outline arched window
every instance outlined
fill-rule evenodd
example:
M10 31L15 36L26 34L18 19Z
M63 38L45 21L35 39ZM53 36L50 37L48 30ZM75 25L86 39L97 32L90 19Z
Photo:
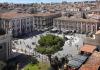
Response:
M95 31L95 26L93 24L93 31Z

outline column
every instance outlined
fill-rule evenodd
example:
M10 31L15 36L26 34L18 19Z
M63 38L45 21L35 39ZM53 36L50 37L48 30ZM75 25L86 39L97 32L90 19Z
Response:
M31 32L31 20L29 16L29 26L28 24L29 28L29 31L27 32Z
M86 23L86 34L88 31L88 27L87 24L89 23Z
M35 27L35 22L34 17L32 17L33 23L32 22L33 27L33 31L34 31L36 26Z
M18 36L17 28L18 30L17 25L17 20L15 19L14 18L15 22L14 24L15 26L14 30L15 28L15 35Z
M82 26L82 22L80 23L81 25L81 34L83 31Z
M22 25L21 22L21 18L19 18L20 30L20 34L22 34L22 27L21 29Z
M78 27L78 22L76 22L76 31L77 33L79 28Z
M97 25L98 23L95 24L96 28L96 32L97 30Z
M91 33L93 33L93 24L90 24L91 28Z

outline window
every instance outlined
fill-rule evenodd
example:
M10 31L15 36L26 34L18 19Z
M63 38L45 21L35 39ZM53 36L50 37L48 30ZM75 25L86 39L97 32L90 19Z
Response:
M95 26L93 26L93 31L95 31Z
M27 24L29 24L30 23L30 19L28 17L27 19Z
M0 49L2 49L2 46L0 44Z
M29 30L29 27L27 27L27 30Z

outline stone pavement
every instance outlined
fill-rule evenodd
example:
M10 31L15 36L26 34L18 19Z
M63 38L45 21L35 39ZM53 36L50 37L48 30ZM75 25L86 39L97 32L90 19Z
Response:
M12 41L13 43L14 49L12 50L17 50L13 52L16 52L21 53L29 55L33 55L34 54L39 61L44 61L42 60L46 61L44 60L48 61L48 60L47 56L41 54L36 52L34 49L36 46L37 43L38 45L38 40L39 40L41 35L45 35L48 33L45 33L41 34L31 37L27 39L21 39ZM68 55L69 57L69 59L76 54L78 54L80 48L83 44L84 38L83 40L84 36L80 34L81 35L78 34L76 34L72 36L66 35L64 36L66 37L70 40L65 41L65 43L63 47L63 50L61 51L59 51L52 56L52 57L57 56L60 58L65 56ZM63 37L63 35L61 34L54 34L61 37Z

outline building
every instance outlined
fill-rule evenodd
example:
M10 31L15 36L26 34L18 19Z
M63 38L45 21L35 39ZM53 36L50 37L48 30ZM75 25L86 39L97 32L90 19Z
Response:
M100 0L96 0L96 7L93 8L95 9L91 9L90 12L92 12L96 14L100 15Z
M78 70L100 70L100 52L95 51L90 57L85 64L83 64L81 68Z
M59 17L61 17L61 13L36 13L38 14L33 14L34 20L33 18L33 23L35 30L44 31L45 30L53 27L53 19Z
M84 44L87 44L97 46L98 49L100 46L100 30L99 30L93 35L91 36L93 37L86 37L84 40ZM100 50L100 49L99 48L99 50Z
M1 28L3 28L6 32L9 31L10 28L12 31L13 36L17 36L25 34L33 31L33 19L32 15L26 13L22 13L10 12L6 12L8 13L4 13L0 15L1 20L0 18Z
M43 30L47 28L49 28L53 26L53 18L55 18L61 16L61 14L59 13L44 13L32 14L17 12L9 12L5 13L2 13L0 16L1 19L0 20L1 25L0 23L2 29L3 28L6 32L9 31L10 28L12 31L12 33L14 37L27 34L28 33L30 33L34 31L35 30Z
M67 69L65 70L78 70L81 66L87 59L88 57L87 56L76 54L78 55L76 55L70 60L69 61L67 65Z
M0 56L1 56L0 59L1 61L5 61L11 58L12 51L10 50L12 50L11 47L12 49L11 44L11 34L9 33L4 33L0 30ZM1 31L3 33L2 35L1 33Z
M100 0L96 0L96 4L97 8L100 8Z
M61 17L59 18L55 18L54 21L53 25L54 29L55 27L59 30L63 31L68 30L72 31L73 30L79 33L94 33L98 30L100 26L100 22L98 20L90 18L88 19L79 18L71 17Z

